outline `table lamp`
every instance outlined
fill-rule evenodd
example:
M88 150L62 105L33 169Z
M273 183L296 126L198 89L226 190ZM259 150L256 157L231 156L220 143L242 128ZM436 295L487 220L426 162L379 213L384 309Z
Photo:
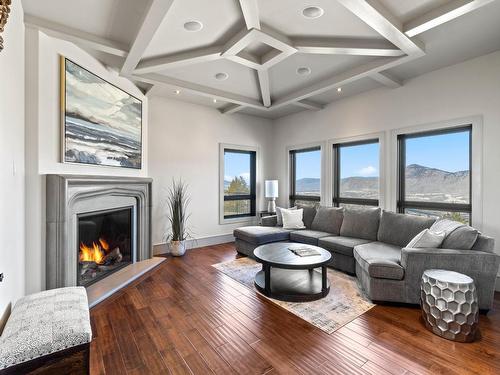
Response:
M265 183L265 197L269 199L267 212L271 213L275 213L276 211L276 205L275 200L278 196L278 180L266 180Z

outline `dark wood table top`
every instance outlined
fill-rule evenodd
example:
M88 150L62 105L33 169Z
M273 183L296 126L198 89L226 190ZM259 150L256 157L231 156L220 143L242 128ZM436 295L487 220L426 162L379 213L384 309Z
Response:
M290 269L306 269L320 267L329 263L332 257L330 252L322 248L316 246L296 243L286 243L281 242L275 243L261 245L254 250L254 257L260 262L274 267ZM319 255L307 256L302 257L295 254L287 247L296 245L304 246L315 249L320 253Z

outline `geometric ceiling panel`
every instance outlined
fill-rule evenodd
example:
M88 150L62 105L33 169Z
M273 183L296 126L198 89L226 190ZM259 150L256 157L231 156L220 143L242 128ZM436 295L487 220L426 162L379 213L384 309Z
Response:
M241 29L243 18L238 2L234 0L175 0L167 14L144 53L143 57L148 58L161 55L165 55L211 45L225 43L229 37ZM194 20L199 20L202 24L202 30L198 32L186 31L183 24Z
M311 100L325 105L333 102L339 100L371 90L376 88L380 88L382 85L376 81L370 78L363 78L356 81L341 87L341 92L338 92L337 89L333 89L318 95L311 97Z
M433 70L500 49L500 0L206 0L23 0L26 24L52 36L77 44L105 64L137 83L153 95L160 95L218 108L223 114L242 113L274 118L305 110L321 110L326 104L382 85L391 88L399 87L407 79Z
M312 84L343 72L353 67L366 63L375 59L374 57L362 56L338 55L313 55L300 53L296 53L278 64L272 67L269 72L271 89L273 96L280 97L289 93L295 91L304 86ZM301 74L296 70L306 67L307 74Z
M338 2L330 0L316 0L312 1L302 0L259 0L258 3L260 19L262 23L270 25L280 32L290 37L299 36L307 37L311 36L332 37L347 37L382 38L379 34L367 25ZM324 11L324 16L314 19L304 18L301 12L304 8L311 5L321 7Z
M218 89L232 93L241 95L258 100L260 96L259 88L257 84L255 71L242 65L225 59L196 64L171 69L159 72L160 74L185 81L199 84L205 86ZM226 79L217 79L216 75L220 73L228 74Z
M384 0L384 6L395 16L404 23L409 21L417 17L430 11L453 1L455 0Z

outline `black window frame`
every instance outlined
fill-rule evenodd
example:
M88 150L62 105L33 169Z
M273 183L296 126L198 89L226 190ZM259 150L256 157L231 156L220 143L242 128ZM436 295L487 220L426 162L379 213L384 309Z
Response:
M250 194L228 195L223 191L224 202L229 201L250 200L250 213L246 214L226 215L223 210L223 216L224 220L229 219L252 217L256 217L256 168L257 152L253 150L236 149L228 147L224 147L223 152L224 159L226 152L233 153L246 154L250 155ZM225 168L225 161L224 163L224 170ZM224 211L224 204L222 208Z
M356 198L342 197L340 196L341 166L341 148L377 143L380 148L380 142L378 138L371 138L371 139L350 142L338 143L332 144L333 172L332 170L333 182L332 180L333 189L332 203L334 207L338 207L342 204L347 204L371 206L379 207L379 199L368 199ZM380 178L379 180L379 196L380 194ZM379 157L379 166L380 164L380 155Z
M404 214L406 209L416 209L436 211L447 212L454 212L467 213L469 216L469 224L472 224L472 134L472 124L462 126L426 131L412 133L398 134L397 139L398 186L397 187L397 211ZM434 202L412 201L406 200L405 186L406 158L406 140L430 136L452 134L463 132L469 132L469 204Z
M290 182L289 180L290 187L290 191L289 196L290 206L294 206L297 200L302 201L313 202L318 205L321 200L321 175L320 178L320 196L296 195L296 155L302 153L316 151L322 151L321 146L315 146L301 149L294 149L289 151L290 165Z

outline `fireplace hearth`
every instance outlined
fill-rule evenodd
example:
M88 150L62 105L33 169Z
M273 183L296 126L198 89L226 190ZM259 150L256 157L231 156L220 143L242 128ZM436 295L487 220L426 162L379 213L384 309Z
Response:
M133 262L133 235L134 233L132 216L133 212L132 208L125 208L123 209L117 209L100 212L82 214L78 215L78 278L78 285L84 286L88 286L95 282L128 265Z
M63 175L47 175L47 218L46 277L48 289L70 286L98 287L107 277L138 262L152 258L151 233L151 179L143 178L107 177Z

